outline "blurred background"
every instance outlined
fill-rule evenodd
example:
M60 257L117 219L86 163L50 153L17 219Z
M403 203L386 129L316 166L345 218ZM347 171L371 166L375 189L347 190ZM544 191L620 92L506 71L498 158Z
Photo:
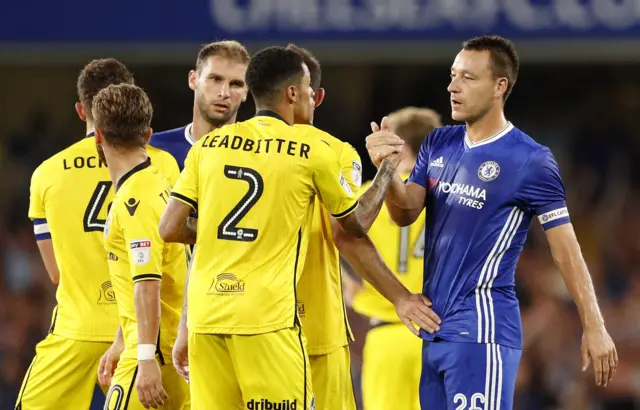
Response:
M522 308L525 342L516 393L517 410L640 409L640 195L640 137L636 121L640 114L640 4L635 0L168 0L164 2L113 0L108 3L32 0L28 2L3 2L0 9L0 173L3 182L0 204L0 410L12 409L24 374L34 354L34 345L46 335L56 292L43 267L27 215L30 174L41 161L84 136L84 126L74 112L76 75L91 58L116 57L127 64L154 104L154 130L163 130L191 122L193 98L186 81L201 44L220 39L239 39L255 52L260 46L293 42L311 49L323 64L323 85L329 94L316 116L318 126L353 144L362 155L366 178L374 174L363 144L370 122L406 105L430 107L440 112L445 123L451 124L447 91L449 67L463 40L477 34L498 33L515 41L521 56L521 72L506 110L508 119L540 142L551 147L561 165L573 221L593 278L604 314L620 355L620 367L608 389L595 389L592 374L580 373L580 322L571 299L551 259L542 231L535 221L518 266L517 285ZM351 312L351 322L358 340L352 345L353 374L358 391L361 351L367 327L367 320ZM241 121L254 113L250 100L241 108ZM97 399L92 409L102 408Z

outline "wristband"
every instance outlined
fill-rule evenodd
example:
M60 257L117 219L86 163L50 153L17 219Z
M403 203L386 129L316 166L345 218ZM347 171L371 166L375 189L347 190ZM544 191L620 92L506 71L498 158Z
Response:
M156 345L152 344L139 344L137 350L138 348L138 353L137 358L139 361L146 360L153 360L155 359L156 349Z

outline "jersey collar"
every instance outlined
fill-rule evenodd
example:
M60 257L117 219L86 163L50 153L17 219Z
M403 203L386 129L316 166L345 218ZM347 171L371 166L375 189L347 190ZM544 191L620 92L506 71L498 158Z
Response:
M118 190L124 183L128 179L137 172L147 168L151 165L151 159L148 157L145 161L139 164L123 175L117 183L115 189L116 193Z
M184 134L186 140L190 145L194 145L196 143L195 142L192 135L192 131L193 123L190 123L185 127Z
M484 145L489 144L498 140L502 137L510 132L514 127L511 122L507 122L507 125L501 130L497 133L492 136L491 137L477 143L473 143L468 137L467 133L465 131L464 141L467 148L475 148Z
M89 132L86 136L87 137L94 137L95 135L95 131L93 130Z
M256 111L255 117L264 116L271 117L279 120L286 123L288 125L290 125L277 113L273 111L269 110L261 110L257 112Z

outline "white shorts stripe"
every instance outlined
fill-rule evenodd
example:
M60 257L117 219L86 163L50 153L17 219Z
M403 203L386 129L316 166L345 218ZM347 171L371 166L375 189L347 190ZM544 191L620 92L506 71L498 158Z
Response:
M503 366L501 354L500 345L496 345L497 347L497 353L498 375L498 386L496 396L497 404L495 410L500 410L500 409L502 394L503 369Z
M486 366L485 381L484 402L484 406L483 410L491 410L490 403L490 391L491 383L490 385L491 377L491 344L486 344Z

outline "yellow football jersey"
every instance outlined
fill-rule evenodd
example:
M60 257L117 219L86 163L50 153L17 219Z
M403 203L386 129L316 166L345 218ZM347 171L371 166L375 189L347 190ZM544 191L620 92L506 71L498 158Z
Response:
M307 257L298 286L298 311L306 338L309 355L318 355L330 353L347 344L353 339L346 312L346 306L343 298L341 272L339 254L334 242L329 214L316 197L311 226ZM325 142L335 151L340 163L342 174L354 193L360 190L362 170L361 160L356 150L350 145L310 125L296 125L308 131L310 135Z
M99 160L94 138L90 135L44 161L34 172L31 180L29 218L33 220L36 240L51 239L60 275L56 296L57 304L52 318L51 332L64 337L76 340L109 342L113 340L118 324L117 308L103 245L103 231L108 209L113 197L112 183L106 166ZM166 174L175 181L179 175L177 164L169 153L148 146L148 153Z
M424 209L412 226L400 227L393 222L385 205L383 205L379 215L369 230L369 236L377 248L386 264L394 271L402 283L413 293L421 292L423 284L424 235L425 217ZM394 306L380 295L370 284L364 281L364 287L362 291L355 295L353 305L355 311L366 316L387 322L399 322ZM409 175L402 175L403 180L407 179ZM370 182L364 184L368 186Z
M357 206L357 198L341 174L341 168L335 152L322 140L286 123L276 114L269 111L259 113L252 119L217 129L197 142L188 154L181 176L171 196L192 206L198 213L197 251L192 262L188 292L189 304L188 326L191 332L225 334L260 334L294 326L298 321L296 309L296 287L306 255L314 199L317 194L329 212L339 218L351 213Z
M176 337L181 312L187 268L186 254L184 245L173 243L166 243L160 238L158 226L170 194L171 186L167 178L151 164L152 160L148 159L123 176L119 181L104 231L104 245L108 255L111 278L117 301L118 308L126 349L122 357L137 357L138 331L134 302L134 287L136 282L146 280L161 280L161 319L158 346L160 361L170 360L172 347Z

